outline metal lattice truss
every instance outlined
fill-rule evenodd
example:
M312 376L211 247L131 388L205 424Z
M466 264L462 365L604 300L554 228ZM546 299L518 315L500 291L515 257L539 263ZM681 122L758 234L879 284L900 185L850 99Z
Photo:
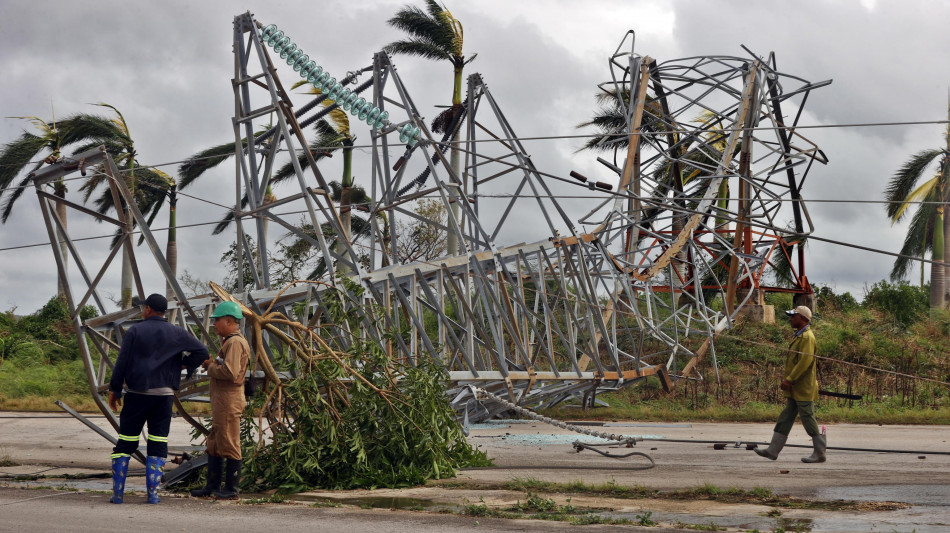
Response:
M596 393L657 375L665 386L691 372L706 353L715 357L712 339L758 298L768 269L798 253L791 291L808 292L799 240L812 230L800 193L806 172L825 156L795 130L809 92L820 86L776 71L774 58L698 57L660 63L633 52L632 31L610 59L611 79L599 86L621 119L621 128L600 140L615 161L599 160L620 180L617 190L574 173L580 183L539 171L479 73L469 76L466 101L454 112L445 136L433 136L386 53L375 53L372 64L336 81L275 27L261 25L248 13L235 18L234 126L236 170L234 219L240 272L248 267L254 284L236 297L256 312L273 304L288 316L317 327L329 303L344 305L354 320L328 341L345 350L355 336L381 344L394 359L435 358L449 372L452 403L477 420L497 413L497 404L481 404L470 392L473 384L522 406L545 407L574 397L589 405ZM63 239L81 271L87 290L70 293L69 299L94 395L112 424L118 424L105 405L106 377L126 328L138 320L134 308L83 322L78 310L93 298L105 314L96 285L120 250L134 258L132 235L136 222L156 264L173 287L172 320L197 327L206 339L214 295L186 299L109 156L99 152L80 155L85 165L102 164L123 216L110 220L122 235L98 275L87 273L43 185L76 169L76 160L63 161L36 174L35 182L52 243ZM339 106L370 127L371 204L339 208L303 129ZM268 231L275 225L313 246L328 265L322 284L301 284L279 292L270 282ZM396 246L400 229L415 221L446 232L449 255L433 260L404 263ZM566 182L604 196L600 206L574 221L555 190ZM322 92L297 109L278 77L283 61ZM297 190L275 201L267 193L280 158L290 159ZM435 197L450 216L430 220L412 209L413 200ZM350 237L349 209L365 210L372 228L367 236ZM300 205L311 231L277 213L277 206ZM202 380L190 380L178 395L181 400L198 398L207 391ZM53 246L62 281L67 279L64 252ZM82 206L69 207L106 220ZM146 293L136 275L140 297Z

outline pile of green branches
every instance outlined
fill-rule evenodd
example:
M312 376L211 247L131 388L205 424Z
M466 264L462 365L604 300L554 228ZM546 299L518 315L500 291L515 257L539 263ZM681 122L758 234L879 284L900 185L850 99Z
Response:
M288 493L313 488L341 489L409 486L423 484L426 480L453 477L460 467L490 465L488 457L468 444L445 393L446 372L428 357L419 357L413 364L389 358L381 346L354 337L344 352L332 347L318 334L319 328L308 327L268 308L259 316L242 305L255 355L263 354L264 331L284 344L285 360L255 357L254 366L264 370L265 383L249 405L241 426L244 461L243 489L252 490L276 489ZM277 369L281 367L292 369L291 378L279 379ZM325 318L345 320L342 316Z

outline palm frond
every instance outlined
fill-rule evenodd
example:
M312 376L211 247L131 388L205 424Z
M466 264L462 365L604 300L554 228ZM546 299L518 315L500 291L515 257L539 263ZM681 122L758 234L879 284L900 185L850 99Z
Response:
M897 216L899 212L903 212L906 206L902 206L907 200L908 195L916 188L916 184L926 169L942 151L937 149L928 149L913 155L895 174L889 182L885 191L885 201L890 202L886 206L887 215L894 222L900 221L904 214Z
M426 0L427 13L415 6L407 5L387 21L389 25L406 33L411 38L393 42L383 48L387 53L396 54L413 55L435 60L451 60L458 68L464 60L462 56L462 39L461 24L446 10L433 0Z
M908 208L913 207L920 202L927 201L939 203L940 199L937 193L940 182L940 176L938 175L925 182L909 193L899 205L891 219L892 224L899 222L905 214Z
M111 119L111 122L121 131L128 137L131 138L130 132L127 123L124 118L124 117L118 109L111 105L103 102L101 102L96 104L96 105L109 108L114 111L117 116L117 119Z
M13 205L26 189L31 182L31 178L27 175L20 181L14 189L6 191L8 192L5 200L0 205L0 222L6 223L11 213Z
M116 143L123 145L129 152L134 143L130 137L116 125L112 119L98 115L80 113L67 117L58 124L61 146L73 145L88 141L94 141Z
M179 181L179 189L184 189L192 184L205 172L215 167L234 155L235 151L235 144L233 141L212 147L197 153L188 158L178 169ZM242 147L247 148L247 140L245 137L242 141Z
M921 205L914 215L909 226L900 254L907 257L896 257L890 276L893 281L897 281L906 277L912 265L913 258L923 257L926 252L932 248L933 225L937 212L937 205L930 203Z
M27 165L42 152L44 148L49 148L48 139L28 132L23 132L19 138L3 146L0 152L0 188L8 188L16 176L22 172Z

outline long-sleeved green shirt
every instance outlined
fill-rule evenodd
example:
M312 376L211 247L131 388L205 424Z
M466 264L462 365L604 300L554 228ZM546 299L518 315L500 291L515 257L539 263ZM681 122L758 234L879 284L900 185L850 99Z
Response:
M786 359L784 373L784 379L791 383L791 389L785 395L797 401L815 401L818 397L818 387L816 373L816 338L809 327L793 339L786 353Z

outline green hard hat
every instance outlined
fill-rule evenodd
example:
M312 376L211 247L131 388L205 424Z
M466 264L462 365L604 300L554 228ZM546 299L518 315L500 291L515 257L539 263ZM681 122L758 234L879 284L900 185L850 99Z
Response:
M212 315L212 318L217 318L225 316L231 316L238 320L243 319L243 314L238 304L231 301L225 301L216 306Z

